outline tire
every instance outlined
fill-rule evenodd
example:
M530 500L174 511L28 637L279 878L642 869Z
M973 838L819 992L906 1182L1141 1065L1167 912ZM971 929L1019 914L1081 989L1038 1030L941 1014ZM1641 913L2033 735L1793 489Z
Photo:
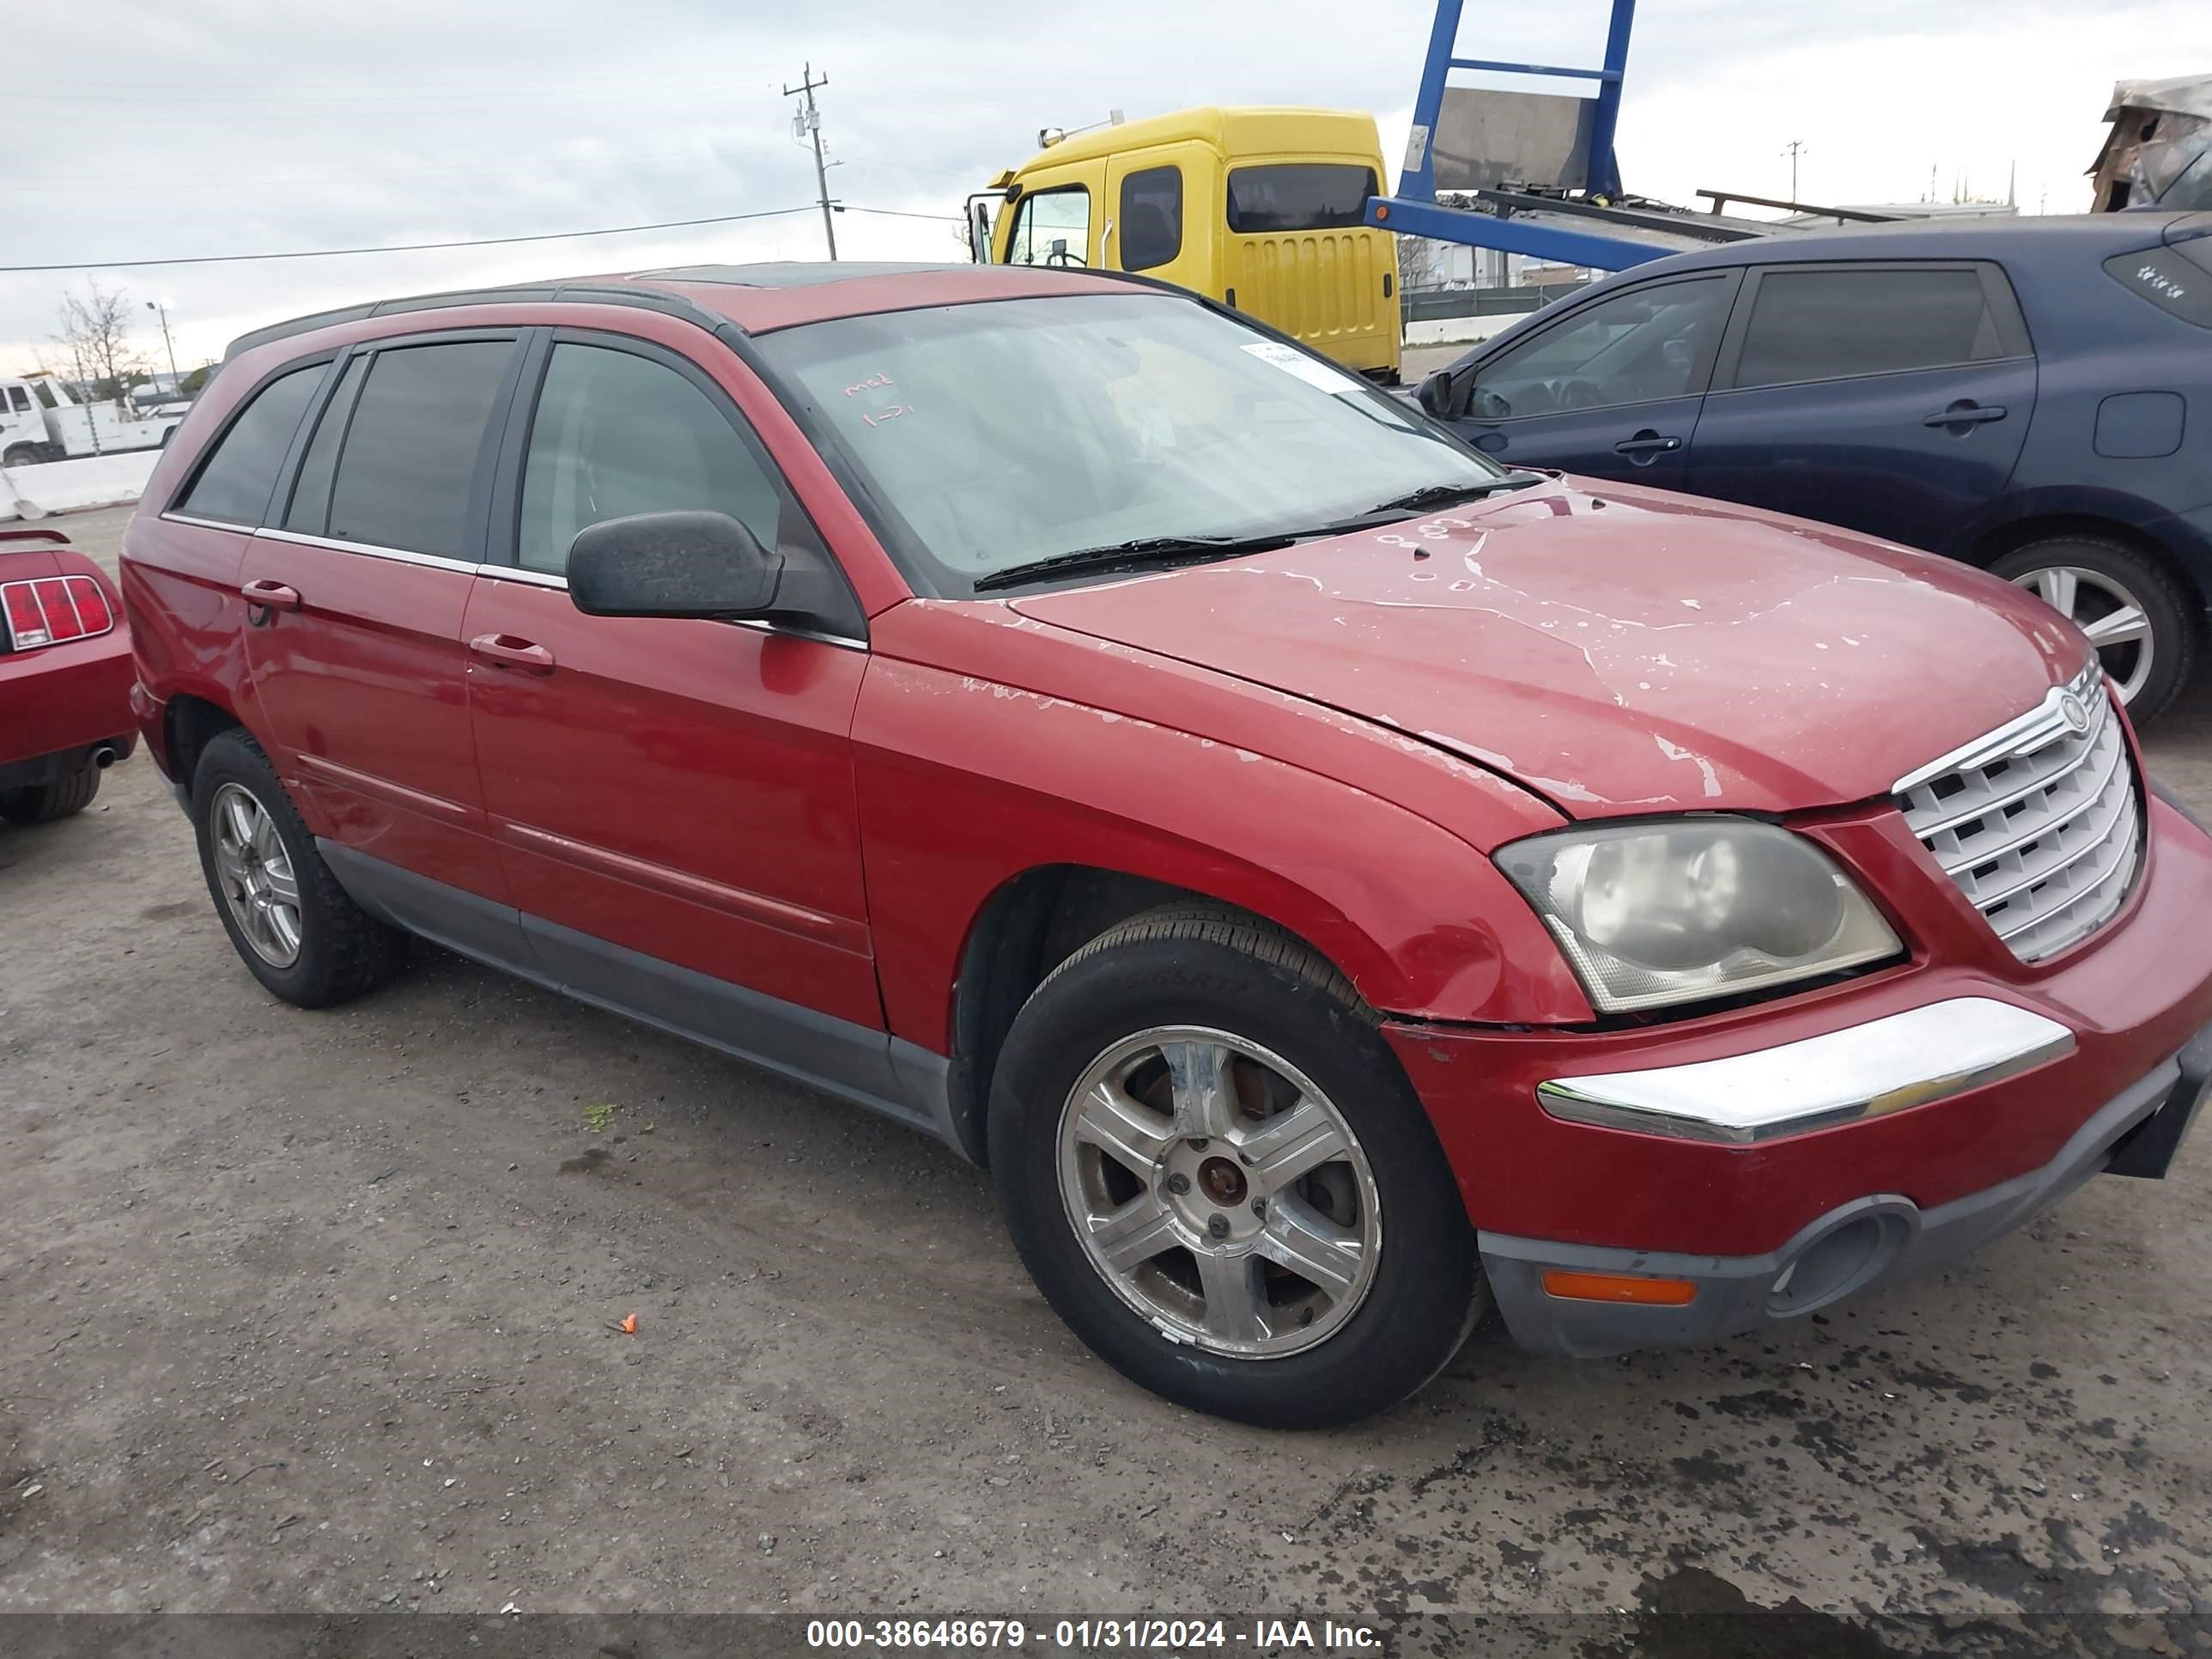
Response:
M26 826L46 823L72 816L88 806L99 791L101 769L88 760L63 777L41 785L0 792L0 818L15 824Z
M1446 1365L1488 1304L1472 1225L1427 1116L1366 1007L1335 969L1300 943L1255 920L1212 907L1178 906L1140 915L1095 939L1051 973L1018 1014L996 1065L988 1126L991 1169L1003 1212L1022 1259L1054 1310L1096 1353L1133 1382L1191 1409L1261 1426L1297 1430L1347 1424L1398 1404ZM1206 1116L1169 1116L1177 1083L1206 1073L1194 1055L1229 1055L1227 1090L1187 1094L1227 1103L1205 1139L1182 1133ZM1291 1273L1276 1258L1285 1240L1313 1239L1316 1220L1332 1239L1360 1238L1356 1258L1331 1245L1318 1278ZM1269 1156L1322 1146L1326 1128L1342 1154L1280 1182L1264 1172ZM1130 1103L1111 1119L1121 1153L1109 1156L1082 1123L1109 1097ZM1093 1256L1096 1239L1116 1239L1139 1265L1121 1274ZM1293 1104L1311 1123L1291 1137L1279 1127ZM1092 1094L1102 1067L1119 1096ZM1322 1285L1357 1279L1339 1295Z
M44 445L18 444L9 447L3 456L0 456L0 464L11 468L27 466L38 464L46 459Z
M2091 636L2136 725L2143 726L2164 711L2190 678L2198 643L2194 611L2173 578L2158 560L2122 542L2090 535L2051 538L2016 549L1993 562L1990 571L2051 601ZM2130 609L2140 613L2142 631L2109 644L2099 641L2095 629Z
M192 812L203 872L217 914L247 969L276 997L304 1008L325 1007L356 997L392 978L405 963L408 935L367 915L343 890L316 850L315 842L260 747L243 730L221 732L205 745L193 775ZM284 951L288 931L276 918L289 908L291 951ZM225 865L233 848L250 848L250 857ZM236 833L241 823L253 827L251 836ZM233 888L252 889L234 901Z

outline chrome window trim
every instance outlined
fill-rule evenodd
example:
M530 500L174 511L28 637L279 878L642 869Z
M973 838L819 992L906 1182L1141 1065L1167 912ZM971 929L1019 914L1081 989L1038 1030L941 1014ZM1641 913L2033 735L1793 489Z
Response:
M473 572L481 568L474 561L417 552L379 544L355 542L266 526L254 532L258 538L272 541L338 551L362 554L371 557L428 567Z
M2038 705L1998 727L1902 775L1891 786L1890 793L1901 795L1938 777L1960 769L1984 767L2002 758L2030 754L2063 737L2081 734L2083 729L2069 720L2065 699L2075 699L2085 719L2097 716L2105 697L2101 665L2094 658L2069 684L2050 688Z
M514 565L499 564L487 564L478 567L480 574L489 578L567 591L568 585L564 575Z
M1676 1139L1747 1145L1869 1118L1939 1100L2015 1075L2075 1049L2075 1036L2066 1025L2016 1005L1980 996L1944 1000L1816 1036L1732 1056L1672 1066L1555 1079L1538 1084L1535 1093L1545 1112L1563 1121Z
M473 573L478 576L566 591L569 586L565 576L513 565L488 564L274 528L266 528L252 532L265 539L428 567ZM730 625L802 639L864 653L870 649L866 641L756 619L732 622Z
M177 512L165 511L158 515L162 520L214 530L243 532L249 534L255 533L256 526L204 518Z

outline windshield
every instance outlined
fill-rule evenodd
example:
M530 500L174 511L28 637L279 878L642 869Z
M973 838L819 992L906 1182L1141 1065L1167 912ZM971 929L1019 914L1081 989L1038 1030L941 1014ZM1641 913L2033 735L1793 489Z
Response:
M1484 488L1504 476L1500 469L1358 378L1182 298L1139 293L1032 298L851 317L785 330L759 340L763 356L816 408L886 516L896 551L924 563L930 589L965 596L978 579L1069 553L1150 538L1231 538L1310 532L1429 486Z

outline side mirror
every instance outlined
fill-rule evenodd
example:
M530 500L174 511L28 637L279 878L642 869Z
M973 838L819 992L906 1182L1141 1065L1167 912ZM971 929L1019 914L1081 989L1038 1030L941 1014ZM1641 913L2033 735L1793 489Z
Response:
M1454 391L1452 372L1449 369L1439 369L1425 377L1418 388L1417 399L1425 411L1439 419L1451 419L1455 412L1452 407Z
M763 548L746 526L722 513L686 510L638 514L606 520L580 531L571 544L567 572L571 600L579 611L594 616L739 619L764 617L775 608L783 574L783 556Z

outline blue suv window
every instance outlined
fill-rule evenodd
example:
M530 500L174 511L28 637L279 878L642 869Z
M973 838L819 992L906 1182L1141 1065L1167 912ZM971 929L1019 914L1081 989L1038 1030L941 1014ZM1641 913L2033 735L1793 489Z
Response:
M1788 384L1992 361L2008 355L2004 329L1992 311L1980 270L1969 266L1912 268L1883 266L1862 269L1763 270L1759 280L1732 383L1738 387Z

